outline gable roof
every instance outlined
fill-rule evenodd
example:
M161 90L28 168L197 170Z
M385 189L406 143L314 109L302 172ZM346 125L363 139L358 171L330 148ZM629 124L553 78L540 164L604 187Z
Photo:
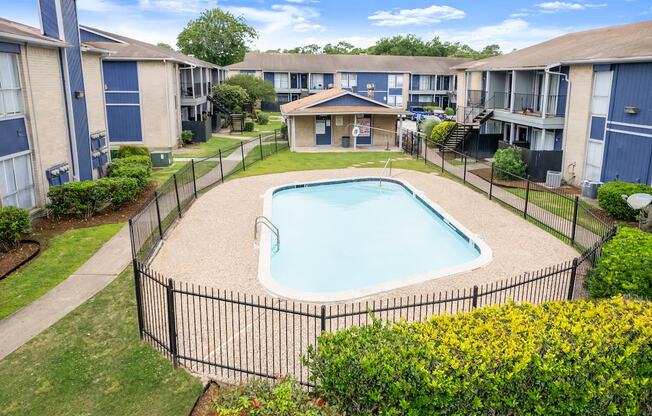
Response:
M164 48L134 39L95 28L83 25L79 25L81 30L86 30L91 33L96 35L97 40L83 42L97 48L112 51L110 59L135 60L169 60L198 67L211 68L218 68L220 67L211 63ZM101 37L108 39L104 42Z
M288 115L334 114L386 114L393 115L406 114L407 112L403 109L394 107L340 88L331 88L309 96L281 105L281 114ZM339 98L348 96L354 99L345 103L336 103ZM356 101L361 102L356 105Z
M451 75L455 73L452 67L472 60L465 58L410 56L358 55L314 54L268 53L247 53L243 62L230 65L225 68L234 70L293 71L324 73L347 72L398 72Z
M564 64L591 63L612 63L622 61L647 60L652 62L652 21L622 25L567 34L535 45L506 54L457 66L456 69L467 69L473 71L525 68L542 68Z
M53 47L67 47L71 45L58 39L43 35L40 29L13 21L6 19L0 17L0 39L5 39L22 43L31 43Z

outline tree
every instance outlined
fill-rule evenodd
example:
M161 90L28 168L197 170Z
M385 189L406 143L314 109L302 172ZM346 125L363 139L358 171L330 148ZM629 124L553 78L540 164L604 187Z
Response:
M252 109L258 101L272 102L276 102L276 93L272 83L250 74L240 74L230 77L226 82L227 85L240 86L247 94L249 99L248 102L252 105Z
M316 44L310 44L303 46L297 47L290 49L286 49L282 52L286 53L305 54L317 54L321 52L321 48Z
M334 45L327 43L322 49L323 54L345 54L349 55L354 54L362 54L366 52L363 48L358 48L351 44L345 41L341 41Z
M394 36L390 38L382 38L367 50L370 55L392 55L415 56L430 56L428 45L421 39L415 35L409 34L404 36L400 35Z
M231 112L237 107L241 107L250 101L250 99L245 90L240 85L232 85L224 83L213 88L213 97L220 102L225 108Z
M160 42L156 44L158 47L170 50L172 50L173 52L174 48L172 46L168 44L163 42Z
M178 35L177 46L181 52L221 66L229 65L243 60L247 50L246 44L257 37L257 32L245 22L244 18L235 16L218 8L203 11L199 18L189 21L183 31Z

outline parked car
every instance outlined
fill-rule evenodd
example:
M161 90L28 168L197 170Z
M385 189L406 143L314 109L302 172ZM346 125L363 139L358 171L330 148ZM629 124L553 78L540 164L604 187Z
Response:
M425 116L429 114L430 113L423 108L424 107L418 106L411 106L407 108L410 113L410 120L417 121L423 116Z

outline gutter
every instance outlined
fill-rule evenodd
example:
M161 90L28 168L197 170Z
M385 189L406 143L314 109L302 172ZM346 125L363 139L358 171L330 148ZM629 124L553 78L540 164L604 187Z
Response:
M573 167L571 182L575 182L574 181L576 177L575 170L575 161L571 164L566 165L567 159L567 154L566 150L567 146L569 117L571 90L572 85L568 74L562 72L550 71L550 69L554 67L561 66L561 63L557 64L551 64L544 69L545 73L550 74L556 75L563 76L566 81L568 85L567 92L565 108L566 113L564 117L564 126L562 138L563 143L562 150L562 177L565 171L572 165Z
M73 46L68 43L63 41L55 40L51 40L36 38L28 36L20 35L4 32L0 32L0 38L27 43L30 44L48 47L57 48L67 48Z
M570 60L566 61L562 61L561 64L571 65L572 64L600 64L623 63L651 62L652 62L652 55L648 56L633 57L615 58L606 58L586 59Z

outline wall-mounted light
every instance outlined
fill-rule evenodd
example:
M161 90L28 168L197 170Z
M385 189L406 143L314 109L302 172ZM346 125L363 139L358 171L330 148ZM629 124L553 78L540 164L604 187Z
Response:
M83 98L85 94L84 95L84 91L75 91L74 94L75 98L79 99Z
M624 109L625 113L628 114L638 114L640 111L641 110L637 107L631 106L626 106Z

